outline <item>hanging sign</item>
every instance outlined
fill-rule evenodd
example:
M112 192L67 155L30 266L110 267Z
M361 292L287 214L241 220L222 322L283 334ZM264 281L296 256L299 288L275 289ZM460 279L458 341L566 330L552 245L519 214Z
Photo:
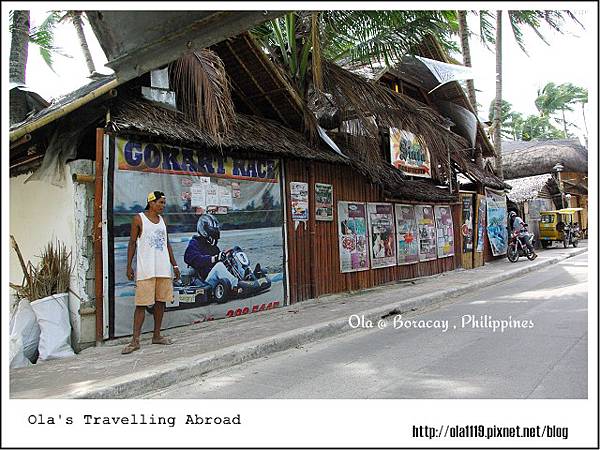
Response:
M508 242L507 221L507 207L505 194L486 189L487 228L487 233L493 255L497 256L506 254Z
M400 265L415 263L419 262L418 231L414 206L410 205L395 204L395 212L397 232L397 264Z
M333 186L329 184L315 183L315 209L316 207L315 216L316 220L321 221L333 221Z
M371 267L376 268L392 266L396 265L395 225L394 220L394 209L392 204L382 203L368 203L367 206L370 242Z
M390 128L390 147L391 161L392 165L408 175L414 176L431 178L431 167L430 154L424 142L411 132L395 128Z
M341 273L369 270L369 259L367 245L368 239L366 221L366 208L364 203L338 201L338 227L340 266Z
M449 205L436 205L434 208L436 224L437 242L437 256L440 258L446 257L454 255L454 233L451 209Z
M428 205L416 205L415 210L419 236L419 261L425 261L437 259L436 246L436 232L433 207Z

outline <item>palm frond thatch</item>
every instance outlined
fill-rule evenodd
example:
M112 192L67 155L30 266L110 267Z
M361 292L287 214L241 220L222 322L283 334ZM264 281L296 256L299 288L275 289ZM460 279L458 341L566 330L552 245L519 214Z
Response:
M222 61L215 53L207 49L194 51L183 56L172 64L173 88L177 95L178 102L187 120L194 122L201 128L205 130L218 141L225 134L230 131L234 115L234 106L231 96L230 84Z

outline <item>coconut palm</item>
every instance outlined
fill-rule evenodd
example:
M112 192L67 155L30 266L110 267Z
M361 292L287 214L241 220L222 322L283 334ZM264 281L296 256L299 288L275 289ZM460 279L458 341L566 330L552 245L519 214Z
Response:
M588 93L587 89L573 85L572 83L565 83L558 85L552 82L545 84L544 89L538 90L538 96L535 101L536 106L542 117L550 117L560 111L562 119L553 118L563 126L563 137L567 139L568 135L567 125L568 123L565 117L565 111L574 111L573 106L578 103L584 107L588 100ZM585 114L584 116L584 124L585 122ZM587 132L587 124L586 126L586 134Z
M51 13L57 13L61 15L58 22L72 22L78 37L80 47L82 51L90 76L96 73L95 67L83 29L84 23L85 12L83 11L67 10L69 11L54 11Z
M360 64L371 64L375 61L390 66L412 50L429 34L435 34L446 48L457 49L451 38L451 31L456 31L458 26L451 11L396 11L347 11L291 12L282 17L269 21L254 29L252 33L269 53L272 59L282 67L301 95L306 98L311 77L315 89L322 90L322 59L345 66Z

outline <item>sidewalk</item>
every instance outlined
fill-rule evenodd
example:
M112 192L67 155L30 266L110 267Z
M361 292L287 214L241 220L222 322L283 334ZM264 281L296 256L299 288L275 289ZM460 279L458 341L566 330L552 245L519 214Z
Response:
M129 355L120 355L124 339L112 341L104 345L87 349L74 357L43 362L30 367L10 370L10 398L135 398L145 393L168 386L213 370L231 366L327 337L349 331L348 318L354 314L363 315L374 322L383 316L414 311L482 287L488 286L547 266L587 251L587 242L582 242L578 248L539 250L539 256L533 263L523 258L513 265L505 257L474 270L458 270L423 279L383 286L355 293L328 296L273 310L167 330L163 333L174 338L175 344L171 346L150 345L150 334L142 336L142 349Z

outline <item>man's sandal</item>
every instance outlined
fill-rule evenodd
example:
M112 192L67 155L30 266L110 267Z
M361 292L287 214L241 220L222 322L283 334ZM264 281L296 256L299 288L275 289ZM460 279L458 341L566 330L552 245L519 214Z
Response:
M169 337L163 336L158 339L152 339L152 344L169 345L173 344L173 342Z
M124 347L121 353L124 354L129 354L135 351L140 349L140 345L139 343L135 344L133 343L131 343Z

